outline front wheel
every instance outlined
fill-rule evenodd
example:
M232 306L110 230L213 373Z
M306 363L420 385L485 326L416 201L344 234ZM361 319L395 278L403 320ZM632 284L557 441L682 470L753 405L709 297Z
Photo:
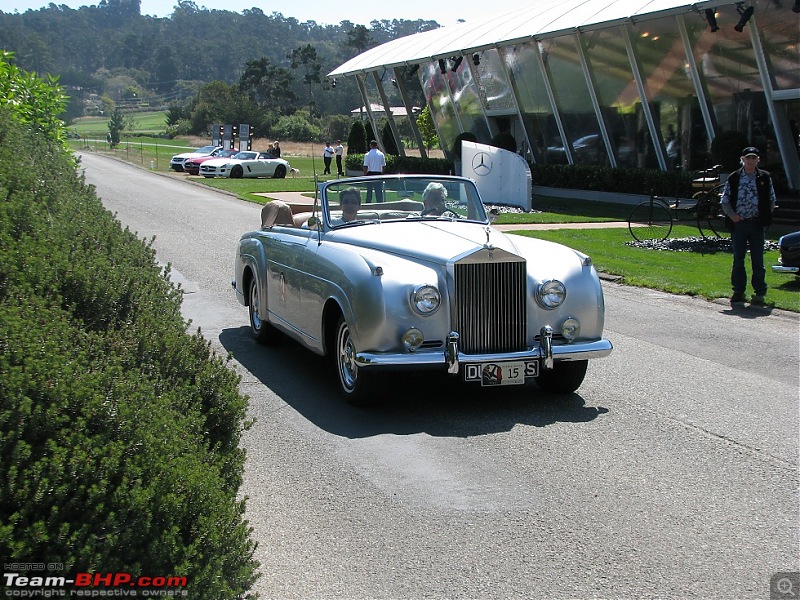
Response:
M348 323L342 316L337 324L336 335L335 354L334 359L341 390L345 398L352 404L358 406L367 406L375 403L376 399L373 393L374 389L375 374L359 367L356 363L356 350Z
M631 213L628 221L630 234L639 242L665 240L671 232L673 224L671 211L662 201L650 199L636 206Z
M230 178L242 178L243 174L243 169L241 165L235 165L235 166L231 168L230 174Z
M587 359L582 361L556 362L552 370L543 370L536 379L537 383L542 390L548 392L562 394L571 393L578 389L584 380L588 365Z

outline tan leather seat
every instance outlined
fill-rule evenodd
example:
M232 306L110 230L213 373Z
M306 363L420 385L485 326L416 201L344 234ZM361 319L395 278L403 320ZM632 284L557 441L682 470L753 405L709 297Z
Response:
M291 208L285 202L278 200L273 200L264 205L261 214L261 228L270 228L275 225L294 226L294 222Z

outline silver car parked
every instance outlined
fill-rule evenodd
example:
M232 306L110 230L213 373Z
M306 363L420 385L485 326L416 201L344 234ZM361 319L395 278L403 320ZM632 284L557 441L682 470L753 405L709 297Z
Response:
M582 384L589 360L609 355L613 345L603 337L604 301L599 277L588 256L562 245L521 236L508 236L494 228L472 180L445 176L378 176L333 180L319 185L319 197L312 208L270 202L262 211L262 228L242 235L236 256L234 287L239 302L249 308L251 332L260 343L275 343L288 336L312 351L332 358L343 395L355 404L366 404L379 400L375 385L380 374L388 370L438 370L479 386L521 385L534 380L544 391L570 394Z

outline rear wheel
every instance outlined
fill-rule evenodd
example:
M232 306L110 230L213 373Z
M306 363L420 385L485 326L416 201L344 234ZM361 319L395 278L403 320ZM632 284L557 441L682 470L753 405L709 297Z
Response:
M338 322L336 333L336 339L334 360L341 390L346 399L352 404L358 406L367 406L373 404L377 401L374 393L375 374L359 367L356 363L356 350L348 323L342 316Z
M231 168L230 174L230 178L242 178L243 174L243 169L241 165L236 165Z
M287 173L287 168L283 165L278 165L275 170L273 174L273 178L285 178Z
M697 227L704 239L721 239L728 238L730 234L727 229L725 215L721 205L721 200L722 186L718 186L708 191L699 192L693 197L697 199Z
M266 345L272 345L276 343L280 337L281 333L270 324L264 320L261 313L259 296L258 283L254 276L251 280L249 288L249 319L252 334L258 343Z
M543 370L536 379L536 382L543 391L562 394L571 393L578 389L584 380L588 365L587 359L580 361L556 362L552 370Z

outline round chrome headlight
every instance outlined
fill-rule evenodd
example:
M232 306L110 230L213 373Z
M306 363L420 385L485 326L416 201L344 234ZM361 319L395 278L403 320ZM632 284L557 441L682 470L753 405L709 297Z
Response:
M565 320L562 324L561 331L564 338L569 342L574 341L580 334L580 324L578 320L574 318L570 317Z
M536 300L543 308L550 309L556 308L562 304L566 297L566 289L564 284L557 280L550 280L544 282L537 287Z
M422 285L415 287L411 295L411 305L415 311L423 315L433 314L439 307L441 300L440 294L437 288L431 285Z
M419 329L411 328L403 333L402 340L404 347L408 352L413 352L421 346L424 340L423 334Z

